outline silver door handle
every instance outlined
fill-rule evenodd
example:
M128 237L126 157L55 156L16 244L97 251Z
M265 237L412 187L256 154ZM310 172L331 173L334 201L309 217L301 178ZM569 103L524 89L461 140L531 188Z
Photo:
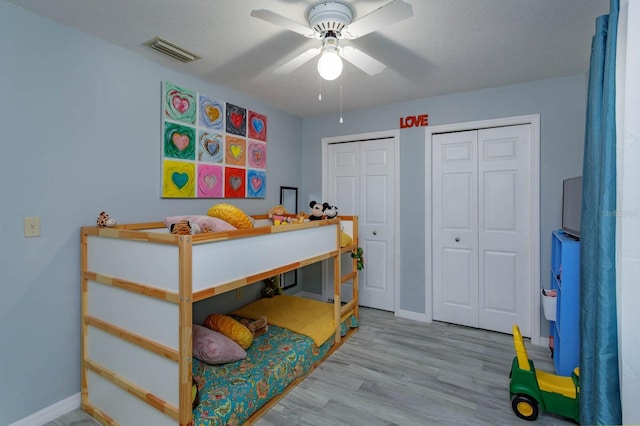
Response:
M455 237L454 241L457 242L461 241L460 240L460 238L459 237Z

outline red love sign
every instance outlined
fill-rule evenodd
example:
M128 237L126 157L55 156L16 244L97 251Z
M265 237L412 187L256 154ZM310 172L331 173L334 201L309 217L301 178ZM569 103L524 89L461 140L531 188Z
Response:
M400 128L406 128L422 126L428 126L428 114L424 114L422 115L411 116L401 117L400 120Z

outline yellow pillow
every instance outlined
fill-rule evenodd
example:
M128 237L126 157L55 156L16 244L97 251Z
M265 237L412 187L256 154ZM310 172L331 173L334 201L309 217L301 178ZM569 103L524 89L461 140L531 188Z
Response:
M341 231L340 236L340 246L343 247L349 246L353 241L351 237L343 231Z
M222 203L212 206L208 211L208 216L215 217L223 220L239 229L253 228L253 222L249 216L245 214L242 210L230 204Z
M203 324L205 327L218 332L235 341L245 350L249 348L253 341L253 336L251 331L245 326L231 317L226 315L218 314L210 314L205 320Z

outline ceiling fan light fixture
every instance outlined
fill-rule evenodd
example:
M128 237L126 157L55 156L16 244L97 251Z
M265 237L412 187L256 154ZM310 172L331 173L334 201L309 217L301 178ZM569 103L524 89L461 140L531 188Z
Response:
M266 9L253 10L250 15L275 25L297 33L308 38L316 38L322 41L322 47L309 49L274 69L274 74L281 75L293 71L320 54L321 56L316 66L322 79L329 80L334 80L340 76L343 70L343 59L369 75L373 76L382 72L385 68L384 64L361 50L349 45L342 47L338 47L338 41L344 39L353 40L387 26L411 17L413 13L412 5L403 0L392 0L353 22L354 13L346 0L316 0L308 14L308 26L289 18Z
M322 54L318 62L317 68L320 75L323 79L331 81L336 79L341 74L343 69L343 65L342 60L338 54L335 50L325 50Z

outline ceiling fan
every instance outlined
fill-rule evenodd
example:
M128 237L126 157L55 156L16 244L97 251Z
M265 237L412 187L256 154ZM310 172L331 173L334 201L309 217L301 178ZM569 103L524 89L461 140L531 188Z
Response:
M402 0L393 0L359 19L353 22L353 10L345 1L324 1L313 6L310 10L308 16L308 26L266 9L253 10L250 15L310 38L315 38L322 41L321 47L309 49L274 70L275 74L286 74L296 69L321 53L318 63L318 72L325 80L334 80L341 74L343 66L342 59L346 60L371 76L384 71L385 65L364 52L352 46L339 46L339 39L353 40L384 27L408 18L413 15L412 5Z

